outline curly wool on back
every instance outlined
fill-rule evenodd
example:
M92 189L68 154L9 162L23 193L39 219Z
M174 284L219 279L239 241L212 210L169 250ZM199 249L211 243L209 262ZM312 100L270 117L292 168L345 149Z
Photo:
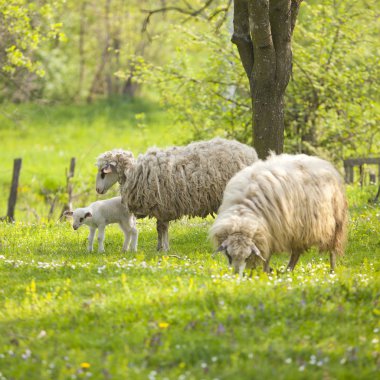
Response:
M288 252L292 254L288 267L293 270L300 254L312 246L317 246L320 251L330 251L331 269L335 267L335 255L343 253L346 239L347 205L343 182L339 174L331 164L321 159L304 155L273 155L266 161L258 161L235 175L227 185L219 214L210 230L210 236L216 245L222 246L231 257L231 262L238 273L248 260L249 251L247 247L256 247L265 261L265 269L269 271L269 261L272 253ZM259 259L256 254L255 261Z
M130 152L118 150L105 153L98 158L98 164L99 168L109 165L115 165L118 174L122 199L131 211L138 216L156 217L158 222L166 223L180 218L185 215L193 217L198 216L203 217L217 212L221 202L225 186L232 176L243 168L257 160L257 154L253 148L233 140L226 140L219 137L208 141L195 142L183 147L173 147L166 149L152 148L135 159Z

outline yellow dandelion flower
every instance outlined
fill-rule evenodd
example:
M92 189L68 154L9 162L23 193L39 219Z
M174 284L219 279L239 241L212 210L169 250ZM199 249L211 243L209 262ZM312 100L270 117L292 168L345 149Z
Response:
M159 328L162 329L167 329L169 327L169 323L165 322L160 322L158 325Z
M80 365L80 366L82 369L86 369L90 368L91 364L90 366L90 363L86 362L82 362Z

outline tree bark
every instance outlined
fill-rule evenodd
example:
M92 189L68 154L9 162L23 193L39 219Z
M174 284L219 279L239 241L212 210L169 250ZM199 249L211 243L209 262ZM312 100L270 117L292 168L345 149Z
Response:
M284 94L290 78L292 65L291 38L294 28L301 0L234 0L234 32L231 41L237 45L241 60L249 81L252 103L252 125L254 146L260 158L264 159L271 150L279 154L283 151L284 137Z

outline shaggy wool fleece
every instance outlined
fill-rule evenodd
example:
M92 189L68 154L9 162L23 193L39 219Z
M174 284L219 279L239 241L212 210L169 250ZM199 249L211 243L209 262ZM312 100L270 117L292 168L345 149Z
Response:
M347 206L343 182L337 170L328 162L319 158L305 155L284 155L273 155L265 161L259 161L241 171L233 177L226 187L222 204L217 217L210 231L210 237L216 246L229 247L228 253L236 263L246 261L250 253L247 247L256 247L268 264L273 252L292 252L294 263L289 267L294 268L300 254L312 246L317 246L320 251L328 251L334 255L343 253L346 238ZM332 267L336 264L333 259Z
M174 220L186 215L193 217L198 216L203 217L216 212L221 203L225 186L232 176L243 168L257 160L257 154L253 148L235 141L216 138L209 141L192 143L183 147L174 147L164 150L156 148L151 148L144 155L139 155L132 167L127 163L125 173L125 179L121 187L121 193L124 201L133 212L166 221Z

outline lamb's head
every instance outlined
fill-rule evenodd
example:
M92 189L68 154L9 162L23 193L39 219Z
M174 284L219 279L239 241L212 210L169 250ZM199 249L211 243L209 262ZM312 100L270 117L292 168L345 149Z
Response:
M88 219L92 217L92 213L86 208L79 208L73 211L65 211L63 215L67 217L72 217L73 219L73 223L72 225L74 230L76 230L84 224Z
M125 180L125 175L134 162L134 158L132 153L128 151L120 150L111 150L113 151L106 152L99 156L97 160L98 171L96 181L96 191L100 194L105 194L109 188L113 186L118 181L121 185Z
M239 233L233 233L226 238L220 245L216 251L217 252L223 252L228 260L229 264L234 270L235 273L242 275L246 267L247 268L255 268L261 263L265 262L265 259L253 240Z

